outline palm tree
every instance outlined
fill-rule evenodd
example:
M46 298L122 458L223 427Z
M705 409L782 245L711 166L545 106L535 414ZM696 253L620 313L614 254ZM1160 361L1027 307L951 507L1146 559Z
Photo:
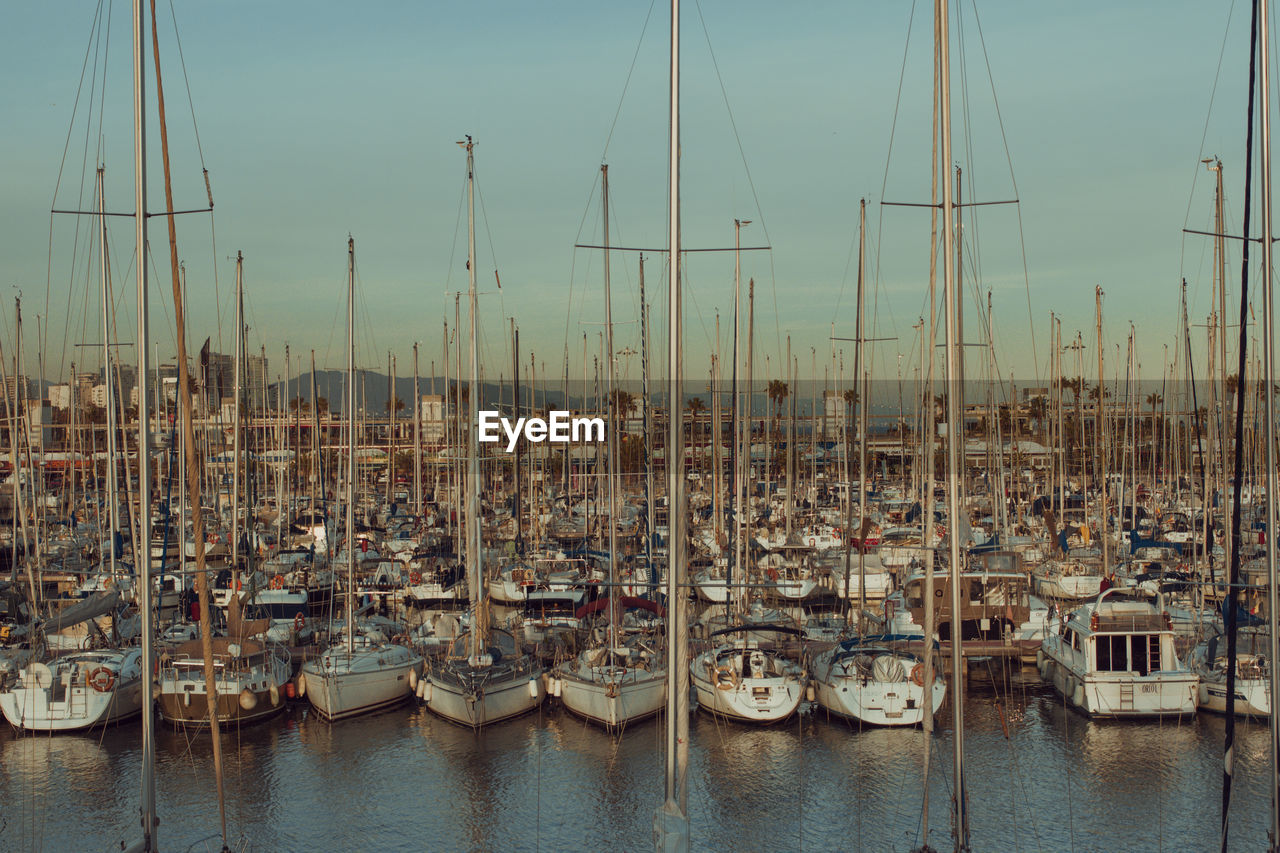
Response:
M851 453L853 432L850 429L850 425L853 421L853 412L858 402L859 397L858 392L854 389L850 388L845 390L842 396L846 407L845 428L845 434L846 444L849 449Z
M690 443L694 449L693 457L696 461L698 454L697 449L697 427L700 414L707 408L705 404L699 397L693 397L688 400L686 405L691 417L690 432Z
M404 401L397 396L399 395L393 395L392 398L387 401L386 406L389 411L394 411L397 415L406 408Z

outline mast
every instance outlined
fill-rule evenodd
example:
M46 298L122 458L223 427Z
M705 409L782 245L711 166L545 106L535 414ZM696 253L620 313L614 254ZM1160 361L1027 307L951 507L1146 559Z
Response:
M960 548L959 450L963 437L960 422L958 391L963 379L959 362L960 336L954 241L955 233L952 227L955 206L951 182L943 180L942 223L944 271L944 301L947 318L945 326L946 350L947 457L950 569L951 651L953 726L953 784L952 833L956 853L969 850L966 788L963 763L964 749L964 715L962 690L963 666L960 630L962 558ZM936 0L939 40L941 161L946 165L952 162L951 138L948 6L947 0Z
M1095 435L1098 445L1101 449L1100 457L1102 465L1100 480L1099 520L1099 537L1101 545L1102 563L1102 572L1110 573L1109 544L1108 462L1103 429L1105 392L1104 379L1102 325L1102 291L1100 286L1095 287L1098 375L1097 398L1095 413Z
M1263 388L1265 401L1266 523L1266 558L1268 574L1268 598L1270 695L1273 699L1273 713L1269 716L1271 771L1271 820L1268 853L1280 852L1280 728L1274 712L1274 697L1280 694L1280 670L1276 665L1280 658L1280 628L1276 614L1280 612L1275 539L1276 524L1275 499L1277 487L1274 424L1275 407L1273 334L1272 251L1269 77L1270 79L1268 4L1259 0L1259 46L1261 122L1261 150L1260 173L1262 240Z
M679 124L679 42L680 0L672 0L670 22L670 80L668 284L669 288L668 421L666 454L668 487L669 549L667 588L669 673L665 722L665 800L655 819L655 840L659 851L688 851L689 845L687 766L688 762L689 698L688 640L685 589L686 571L683 458L683 438L681 420L682 378L680 265Z
M745 466L743 461L744 453L749 453L749 448L744 445L743 414L743 394L738 385L738 369L742 362L740 337L741 323L739 316L740 294L740 230L752 221L735 219L735 243L733 367L731 373L731 384L733 391L732 427L734 446L733 461L734 505L734 559L727 562L726 573L727 595L735 597L733 593L734 572L745 565Z
M138 452L140 495L140 546L135 541L135 557L139 587L147 597L151 591L149 533L151 517L150 462L149 458L151 401L147 390L149 326L147 269L147 228L145 154L145 105L143 63L143 19L142 0L133 0L134 30L133 66L134 80L135 227L136 243L138 350ZM154 774L154 699L152 693L153 630L151 606L141 608L142 664L144 675L142 718L142 778L141 805L143 835L140 849L150 852L154 847L154 833L156 824Z
M107 236L104 191L104 169L100 166L97 171L97 183L99 210L100 266L103 307L102 330L104 369L104 383L107 387L106 422L107 463L111 472L107 479L108 491L108 519L110 535L109 560L109 577L117 578L115 534L119 527L118 515L119 509L116 472L117 451L115 444L115 400L108 318L111 313L111 301L107 249ZM71 377L74 383L74 366ZM74 487L74 467L72 481Z
M354 580L355 550L354 505L356 497L355 477L356 473L356 463L355 416L356 404L354 344L354 239L348 236L348 321L346 403L347 441L347 465L346 476L348 493L346 502L345 519L348 559L347 592L345 606L345 630L348 659L354 656L355 617L354 612L355 585Z
M234 396L233 425L233 441L232 542L232 592L229 612L237 615L240 611L240 596L237 588L240 571L239 546L241 533L240 502L241 474L241 426L242 382L243 321L242 253L238 252L236 260L236 319L233 391Z
M395 477L395 435L396 405L397 399L395 377L395 357L388 351L389 374L388 379L388 460L386 500L389 508L393 495L393 489Z
M470 639L469 656L474 660L486 646L487 632L481 612L483 599L483 571L481 553L478 492L479 488L478 444L470 437L478 422L478 397L480 389L478 379L477 311L474 200L474 178L473 139L467 134L465 142L459 142L465 149L467 158L468 232L468 279L470 360L469 393L468 467L467 488L468 509L466 514L468 586L474 612L472 629L469 633Z
M414 364L413 395L414 472L414 515L422 516L421 463L421 409L419 383L418 343L413 344Z
M617 446L618 442L617 413L614 382L614 355L611 304L610 276L608 168L607 164L601 164L602 184L603 230L604 245L603 266L605 299L606 379L607 398L606 408L608 428L611 434L607 435L608 453L608 496L609 508L608 521L610 604L609 635L610 650L618 646L618 630L619 617L616 556L617 504Z
M645 441L644 457L645 475L646 530L645 541L645 561L648 568L650 587L656 598L658 578L652 559L652 545L654 525L654 496L649 379L648 330L648 313L644 287L644 261L642 253L639 259L639 287L641 322L642 402L643 429Z

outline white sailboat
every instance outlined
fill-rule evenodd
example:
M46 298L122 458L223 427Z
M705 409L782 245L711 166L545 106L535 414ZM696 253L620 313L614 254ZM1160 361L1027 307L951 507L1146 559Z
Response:
M468 441L467 511L465 515L467 581L473 615L470 629L455 641L448 655L429 671L419 690L429 710L453 722L476 728L530 711L540 705L545 696L542 664L533 656L525 654L511 634L488 626L489 607L483 575L479 507L478 441L475 432L478 422L479 399L475 258L473 142L469 136L460 144L466 149L468 191L470 359L469 421L473 432Z
M407 699L416 688L423 659L418 653L404 646L391 643L384 633L374 628L362 629L356 623L354 607L355 583L355 548L347 547L346 617L341 640L317 657L303 664L299 678L299 687L314 709L323 717L332 721L384 708ZM354 341L354 240L348 239L348 322L347 427L348 432L346 526L348 540L353 542L355 530L354 508L356 499Z
M841 642L814 657L812 675L817 704L831 713L872 725L887 726L911 726L921 724L927 714L936 714L942 705L946 691L945 679L934 670L931 684L926 684L926 666L923 658L905 649L907 641L917 641L916 637L886 635L862 637Z
M117 722L138 715L142 707L144 690L142 677L141 650L134 648L121 650L84 651L58 657L46 662L33 661L6 680L0 693L0 710L9 723L18 729L50 733L74 731Z
M621 589L616 568L617 542L617 482L618 468L617 399L614 392L615 368L609 275L608 166L601 165L604 226L604 273L606 318L608 427L612 432L608 437L609 586L608 627L603 640L554 670L560 697L570 711L613 730L631 721L655 715L665 704L667 670L664 657L650 648L631 647L621 641L619 626L622 616Z
M1237 715L1264 718L1270 716L1272 704L1270 694L1271 662L1268 656L1270 649L1270 630L1264 625L1237 628L1237 655L1234 685L1235 700L1233 712ZM1227 678L1229 664L1225 634L1217 633L1197 645L1189 655L1188 665L1199 677L1197 700L1199 708L1217 713L1227 713Z
M691 680L699 706L716 715L746 722L767 724L787 719L797 710L804 696L806 673L799 664L769 649L768 644L752 638L746 630L729 628L714 633L712 638L730 636L730 642L721 641L695 658L690 665ZM775 631L800 635L799 629L777 626ZM760 625L752 630L761 631Z

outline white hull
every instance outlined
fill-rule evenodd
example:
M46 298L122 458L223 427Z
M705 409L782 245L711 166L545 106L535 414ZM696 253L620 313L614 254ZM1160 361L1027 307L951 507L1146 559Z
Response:
M429 691L425 697L428 709L450 721L475 728L527 713L540 705L545 697L545 687L541 678L541 667L535 663L528 669L517 670L501 667L499 676L492 679L486 678L483 670L472 670L462 662L457 670L450 672L448 667L440 672L433 672L428 677ZM462 672L463 678L456 677L457 672Z
M863 677L851 667L847 669L839 664L832 666L832 652L827 652L815 658L812 676L817 704L831 713L867 724L881 726L916 726L924 721L926 709L926 690L923 683L918 684L909 677L913 669L903 669L900 680L884 681ZM935 676L929 703L930 712L935 715L942 705L946 692L945 680ZM908 660L905 666L914 668L917 662Z
M724 577L714 577L710 573L705 572L695 575L694 580L695 588L698 596L705 601L718 604L725 604L728 599L728 587Z
M617 728L627 723L657 714L665 706L667 673L663 669L656 672L640 670L627 670L625 674L602 675L599 679L590 680L567 674L560 676L561 699L567 709L573 713L611 729Z
M1271 709L1268 679L1238 678L1235 684L1235 702L1234 713L1239 716L1269 717ZM1202 679L1198 687L1198 705L1202 709L1222 714L1227 712L1226 706L1227 694L1225 676L1217 680Z
M20 673L18 682L0 695L0 711L13 726L23 730L47 732L69 732L117 722L138 715L141 711L144 687L140 666L140 652L132 650L123 654L91 653L70 656L54 663L52 667L42 664L31 664ZM108 668L113 672L110 689L96 689L90 682L95 671Z
M396 704L410 697L423 658L403 647L389 645L381 648L356 649L354 655L349 657L344 647L336 647L303 665L301 672L305 685L305 696L320 715L329 720L337 720L373 711Z
M1083 713L1095 717L1149 717L1190 715L1196 712L1199 676L1186 670L1153 673L1143 676L1120 673L1084 673L1076 670L1046 652L1038 663L1042 677L1053 684L1056 690ZM1046 647L1052 643L1046 637Z
M1102 578L1098 575L1081 574L1067 575L1054 574L1046 576L1034 576L1037 594L1044 597L1062 600L1082 600L1096 598L1100 591Z
M768 677L739 677L718 684L715 676L717 655L715 651L702 654L691 663L690 670L692 683L699 706L717 715L745 722L765 724L781 721L791 716L798 708L803 697L803 682L799 673Z

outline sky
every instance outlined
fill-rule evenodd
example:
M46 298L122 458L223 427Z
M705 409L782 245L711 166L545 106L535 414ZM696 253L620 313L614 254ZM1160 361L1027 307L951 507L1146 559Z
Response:
M273 375L306 373L311 349L320 368L345 365L347 235L355 239L358 365L385 373L389 352L401 377L411 374L415 341L422 375L443 373L444 322L453 330L457 291L465 346L467 272L464 135L474 138L481 362L487 379L510 374L509 320L519 325L521 363L534 359L540 377L570 373L589 377L599 359L605 316L603 252L573 247L603 242L599 166L609 164L611 245L660 250L666 246L669 6L639 2L306 3L176 2L159 4L159 33L176 209L207 208L202 169L208 169L215 213L178 216L178 251L187 272L190 351L233 349L235 254L242 251L248 350L266 349ZM967 2L952 4L953 162L961 167L965 202L1019 201L964 209L965 342L985 342L989 291L996 374L1022 383L1048 380L1051 311L1068 341L1081 334L1083 374L1096 376L1095 287L1102 287L1106 375L1121 370L1132 323L1141 375L1160 378L1178 343L1180 282L1186 278L1197 372L1205 370L1205 320L1212 308L1213 241L1183 229L1213 230L1214 177L1200 160L1222 157L1228 233L1242 231L1249 11L1244 4L1164 2L1155 16L1147 4ZM747 281L755 280L755 376L777 375L789 340L802 378L852 374L852 344L829 339L855 336L859 200L866 199L866 325L874 377L916 377L929 280L929 210L881 203L930 201L932 4L685 0L682 21L681 224L685 248L724 249L734 246L734 219L743 220L740 256L744 335ZM22 293L24 360L55 382L68 376L72 360L96 370L102 308L93 218L49 212L93 208L95 164L105 162L107 209L133 211L129 3L64 2L8 5L0 63L0 259L4 302ZM733 362L734 252L691 253L684 267L686 376L706 378L718 338L722 366ZM612 316L621 375L640 374L639 254L610 252ZM111 218L108 244L121 357L137 359L132 220ZM176 355L166 223L151 218L151 350L164 362ZM644 253L653 371L665 372L667 296L663 253ZM153 71L148 57L149 210L165 208ZM1228 245L1228 314L1239 316L1240 247ZM15 347L13 312L5 309L0 334L7 357ZM969 378L991 355L968 347Z

